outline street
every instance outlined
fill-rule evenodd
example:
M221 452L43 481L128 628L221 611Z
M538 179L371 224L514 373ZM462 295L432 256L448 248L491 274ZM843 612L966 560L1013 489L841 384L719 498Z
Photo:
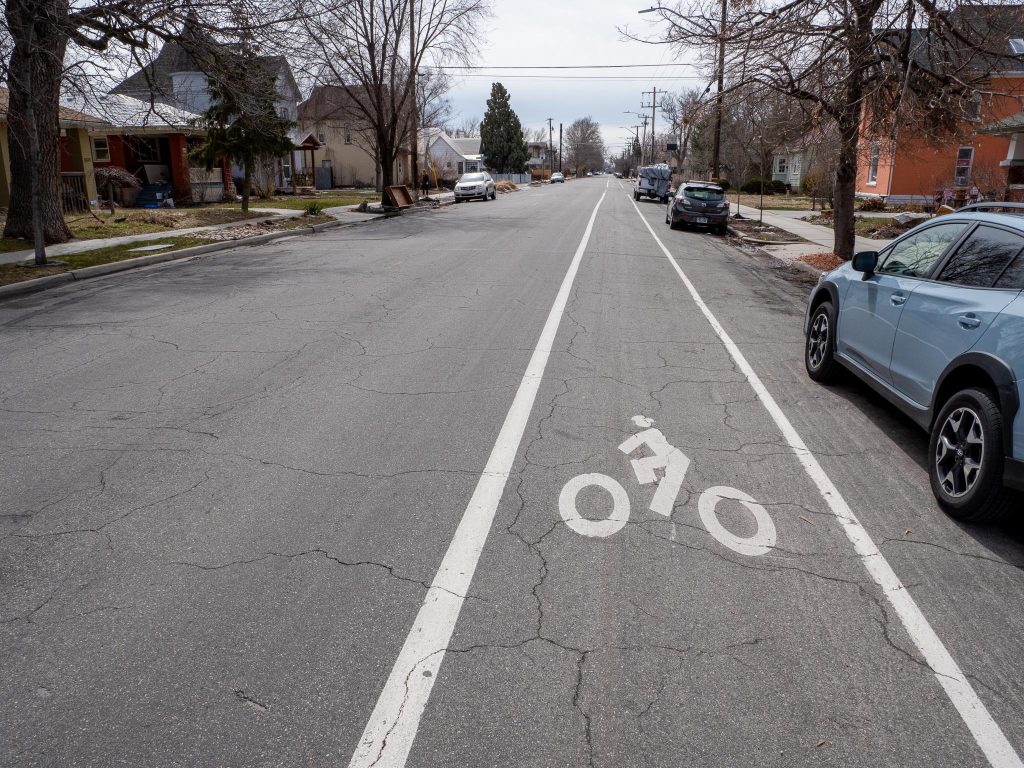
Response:
M661 204L633 201L629 184L601 176L120 274L0 303L0 469L0 765L23 766L1013 766L1024 750L1024 522L994 528L958 524L940 512L927 482L925 433L858 382L819 386L804 373L802 321L810 282L703 231L669 231Z

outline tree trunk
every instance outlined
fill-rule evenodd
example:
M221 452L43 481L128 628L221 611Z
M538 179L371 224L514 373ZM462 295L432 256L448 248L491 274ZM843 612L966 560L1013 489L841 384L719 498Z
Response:
M241 209L243 213L249 212L249 204L251 188L251 164L247 161L243 166L242 202Z
M69 6L62 0L11 0L6 6L6 17L14 45L9 67L8 139L10 156L12 195L4 232L5 237L32 239L35 233L34 221L38 221L45 243L60 243L72 238L59 204L59 160L60 154L59 99L67 37L61 30L66 21Z

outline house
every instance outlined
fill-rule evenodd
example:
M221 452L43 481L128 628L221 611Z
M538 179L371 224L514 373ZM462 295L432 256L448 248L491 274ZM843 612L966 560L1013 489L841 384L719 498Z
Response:
M317 188L328 188L338 186L375 186L377 178L378 169L371 142L362 128L364 123L345 88L340 86L315 86L309 98L298 105L297 113L299 130L314 136L322 146L320 154L320 167L317 171Z
M481 137L453 138L442 130L436 130L430 138L426 153L428 163L438 178L450 180L456 179L464 173L482 171L486 169L484 158L480 151L481 147Z
M114 101L128 99L157 115L169 114L174 127L183 127L184 123L195 119L211 105L211 98L207 72L215 63L217 53L235 51L234 46L217 42L187 20L179 41L166 42L152 61L114 87L108 97ZM280 117L293 122L297 120L301 92L287 59L282 56L257 56L254 64L273 78L275 90L275 110ZM183 181L187 167L173 173L173 166L184 154L184 144L176 140L158 164L170 164L172 172L166 178L173 183L175 200L192 199ZM294 151L290 156L279 159L277 165L278 187L293 188L306 179L291 180L291 170L296 161ZM221 181L223 193L233 194L236 180L242 178L242 169L236 166L227 168ZM215 182L205 171L196 174L203 178L198 182L203 188L202 200L209 199L214 194ZM307 144L296 148L300 155L312 147ZM142 142L144 154L148 142Z
M984 90L963 106L964 115L956 129L946 140L929 139L911 130L905 130L895 137L872 135L864 131L860 142L856 194L862 198L884 198L888 203L931 206L945 198L961 203L975 193L1000 199L1007 191L1003 161L1008 157L1010 134L984 130L1020 112L1024 99L1024 19L1020 6L1004 5L973 9L976 14L989 14L1004 29L1017 27L1019 32L1011 32L1003 42L1005 54L985 61L993 72Z
M151 205L163 203L167 197L172 197L176 204L219 201L225 194L225 175L221 168L208 173L204 168L190 166L188 153L202 141L205 133L195 127L196 114L180 108L113 93L99 99L97 106L106 120L106 126L90 129L91 152L94 167L116 166L123 168L137 177L143 185L142 193ZM115 200L125 206L135 206L139 191L132 189L117 190Z
M801 188L803 170L807 165L806 161L808 153L806 146L800 141L778 148L772 155L771 164L771 180L781 182L787 185L791 191L798 192Z
M83 212L96 203L97 192L93 168L93 153L89 132L93 129L103 129L107 127L106 120L61 105L59 109L60 142L59 196L64 213ZM28 190L12 190L11 165L7 131L7 118L9 99L9 89L0 88L0 164L2 168L0 175L0 206L9 207L12 194L28 194Z
M1024 202L1024 112L1019 112L979 129L979 133L995 136L1006 137L1009 141L1006 157L999 162L1005 174L1003 180L1005 191L1002 200Z
M548 168L548 146L547 142L538 142L534 141L527 143L528 154L527 167L529 172L537 171Z

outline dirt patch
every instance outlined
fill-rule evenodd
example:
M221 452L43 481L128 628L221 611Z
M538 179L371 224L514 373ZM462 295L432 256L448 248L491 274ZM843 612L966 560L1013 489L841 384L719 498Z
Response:
M741 219L731 218L729 224L732 228L743 236L766 242L793 242L802 240L798 236L768 224L760 223L756 220L748 218Z
M806 263L818 269L825 271L830 271L838 267L844 263L844 260L839 257L834 253L829 252L821 252L823 253L810 254L799 258L799 261Z
M204 240L217 242L233 240L286 231L303 227L307 227L333 220L328 216L303 216L279 221L263 222L243 225L198 233L194 236Z
M514 192L518 189L517 185L511 182L507 181L498 181L495 186L497 191L503 193Z

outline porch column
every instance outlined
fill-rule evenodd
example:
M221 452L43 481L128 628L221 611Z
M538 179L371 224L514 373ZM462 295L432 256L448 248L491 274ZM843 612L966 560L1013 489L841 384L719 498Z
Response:
M86 130L79 128L69 128L67 132L67 146L70 157L72 169L83 173L86 197L90 205L96 205L98 198L98 194L95 179L91 143L90 138Z
M181 133L168 135L170 158L171 181L175 202L179 205L193 203L189 165L187 155L187 144L186 137Z

